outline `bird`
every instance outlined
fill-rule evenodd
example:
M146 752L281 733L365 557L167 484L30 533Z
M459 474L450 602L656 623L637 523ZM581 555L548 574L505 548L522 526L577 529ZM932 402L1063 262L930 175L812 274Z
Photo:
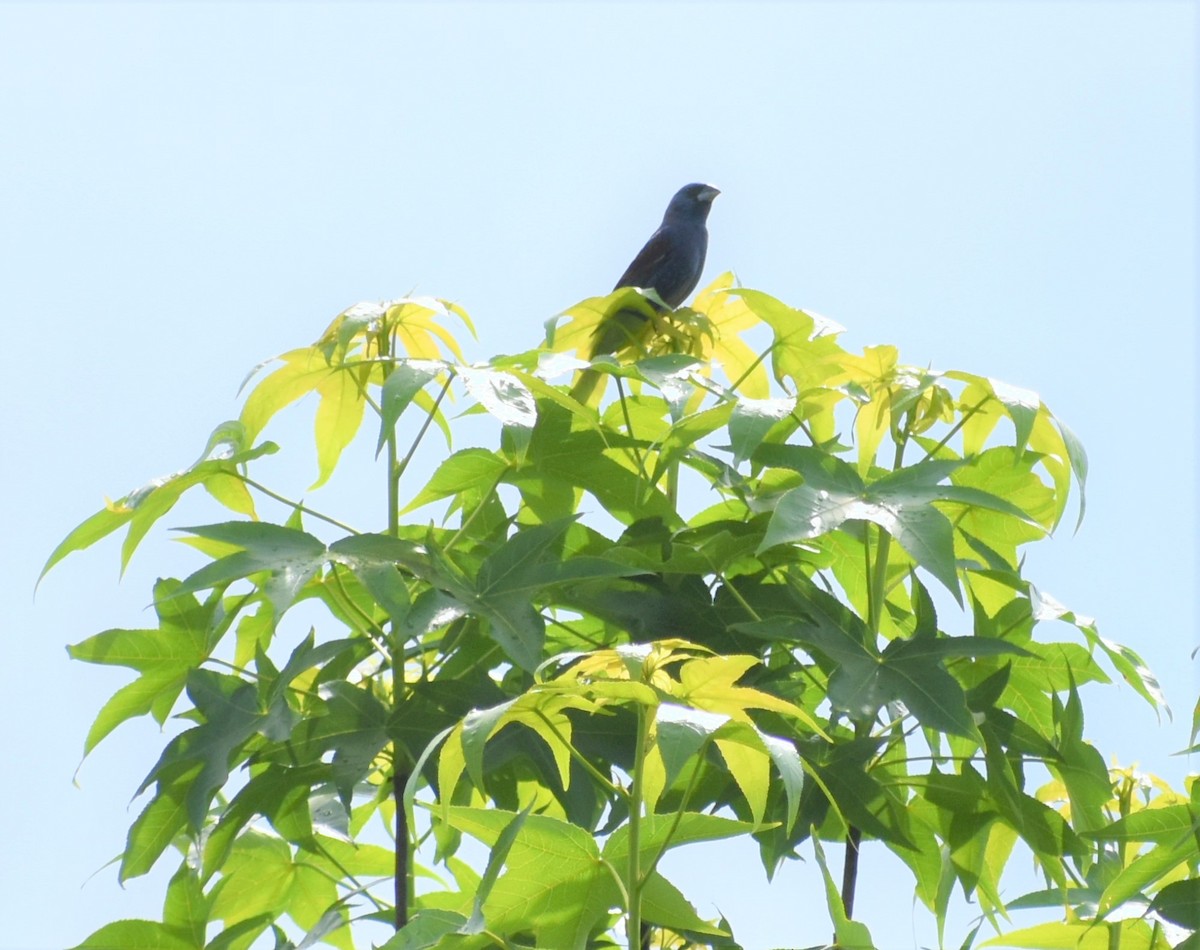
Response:
M669 203L660 225L631 262L614 286L614 290L633 287L654 291L670 309L680 307L698 284L705 262L708 239L706 224L713 200L721 193L713 185L692 182L678 190ZM592 342L591 356L613 353L635 336L646 318L644 314L625 309L606 317L598 327Z
M705 262L708 241L707 220L713 201L721 192L715 187L704 183L691 183L679 189L669 202L660 225L634 258L614 286L614 291L632 287L654 292L671 310L679 307L698 284ZM590 358L613 353L639 336L648 318L645 311L624 307L605 316L597 327L591 342ZM577 401L587 403L600 380L599 372L588 370L583 373L570 393Z

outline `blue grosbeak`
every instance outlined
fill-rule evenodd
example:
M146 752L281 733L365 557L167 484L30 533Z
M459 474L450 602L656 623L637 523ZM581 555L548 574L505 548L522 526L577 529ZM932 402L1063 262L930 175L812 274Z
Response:
M681 188L671 199L660 226L639 252L615 285L614 290L630 287L654 290L666 305L673 309L679 307L697 285L705 262L708 238L706 223L712 202L720 192L714 186L693 182ZM624 309L606 317L597 329L593 342L591 356L614 352L637 335L647 318L636 311Z
M670 309L679 307L697 285L705 262L708 238L706 222L713 201L720 192L713 185L693 183L682 187L671 199L661 224L639 252L615 285L614 290L631 287L653 290ZM591 357L613 353L640 336L648 318L646 313L627 306L607 315L597 327L592 341ZM600 380L600 374L590 370L584 372L572 390L572 396L581 402L587 403Z

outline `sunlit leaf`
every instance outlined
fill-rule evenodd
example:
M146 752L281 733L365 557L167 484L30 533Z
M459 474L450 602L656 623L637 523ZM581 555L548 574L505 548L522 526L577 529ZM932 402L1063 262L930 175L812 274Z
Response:
M379 398L380 410L380 431L376 448L376 457L386 442L388 434L393 430L401 415L428 382L447 369L446 365L437 361L399 360L382 385Z
M177 529L198 537L242 548L239 552L222 557L199 569L183 581L173 596L221 586L261 571L269 572L270 576L262 591L274 608L276 616L286 612L303 586L319 571L326 559L326 545L305 532L261 522L227 522L219 524Z
M1166 886L1156 895L1151 905L1151 909L1171 922L1194 931L1200 930L1200 879L1193 878L1188 880L1175 882Z
M119 920L103 926L71 950L196 950L197 944L185 933L164 923L145 920Z
M240 510L246 509L246 496L239 491L229 492L227 482L237 467L264 455L278 451L275 443L265 442L252 449L247 448L231 453L227 451L228 443L216 434L234 431L240 439L244 431L238 423L224 423L214 434L204 455L192 467L154 479L95 513L70 532L51 554L39 575L39 582L52 567L70 553L84 549L125 525L130 526L121 550L121 567L123 572L140 542L151 527L170 510L188 488L216 483L215 495L220 499L230 501ZM246 513L253 514L252 503Z
M486 410L503 424L529 428L536 422L536 412L533 395L520 380L511 374L483 368L459 367L456 372L463 379L468 391Z
M868 928L861 922L852 920L847 917L840 892L828 868L823 848L817 835L813 834L811 838L816 858L821 871L825 886L826 902L834 928L838 947L847 950L873 950L875 945Z
M782 398L755 400L744 398L737 401L729 422L729 431L735 466L751 457L771 429L782 420L787 418L795 411L796 402L795 398Z
M140 678L118 690L107 702L96 717L85 740L84 751L85 756L118 725L135 716L151 713L160 724L165 721L184 686L189 672L205 660L212 645L213 614L217 604L213 598L202 606L193 596L178 596L180 582L173 580L159 580L155 587L155 606L160 626L155 629L104 631L68 648L71 658L93 663L123 665L138 671Z
M508 463L496 453L482 449L472 448L458 451L445 459L413 500L403 509L406 513L438 499L452 496L471 490L490 490L496 486L508 467Z
M1141 919L1097 926L1091 921L1046 923L1010 931L980 943L979 948L994 947L1025 948L1029 950L1110 950L1114 945L1145 950L1167 950L1166 940L1153 941L1149 924ZM1110 928L1118 931L1119 936L1112 935Z

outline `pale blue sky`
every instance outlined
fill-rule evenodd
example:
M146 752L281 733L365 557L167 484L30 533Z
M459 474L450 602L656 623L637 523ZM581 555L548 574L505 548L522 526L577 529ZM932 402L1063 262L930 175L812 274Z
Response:
M1105 751L1178 779L1196 683L1195 506L1196 6L1183 2L431 4L0 4L0 304L10 360L2 378L5 522L0 753L9 805L0 862L3 950L71 946L108 919L159 915L163 872L119 890L109 867L138 808L126 805L163 741L155 727L130 724L106 740L71 781L91 717L127 675L68 662L63 646L107 627L145 624L150 581L196 563L161 533L148 541L119 585L115 544L66 560L30 599L35 574L58 539L109 497L192 461L213 425L237 413L236 386L258 360L311 341L337 312L358 300L427 292L460 301L480 327L469 358L534 346L544 320L580 298L608 290L682 183L703 179L718 184L706 280L732 268L744 283L839 321L847 346L894 342L907 362L976 371L1038 391L1087 444L1092 468L1085 526L1030 550L1029 575L1067 605L1098 618L1103 633L1144 653L1177 709L1163 727L1129 689L1091 690L1087 734ZM685 851L668 871L708 914L720 905L749 950L820 942L830 932L810 862L786 870L767 891L752 848ZM886 950L929 945L936 937L889 866L867 849L859 908ZM289 448L271 461L277 484L299 495L314 475L306 414L273 434ZM376 477L365 444L348 470L362 473L313 497L361 525L379 519L361 486ZM212 520L215 510L198 499L167 520L172 526ZM956 912L947 940L957 944L970 912Z

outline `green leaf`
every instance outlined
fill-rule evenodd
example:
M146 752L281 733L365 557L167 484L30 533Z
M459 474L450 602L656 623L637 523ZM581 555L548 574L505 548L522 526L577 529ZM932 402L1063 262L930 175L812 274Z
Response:
M791 469L802 475L806 484L815 489L851 495L862 495L866 490L866 484L855 468L836 456L815 447L790 444L785 445L768 443L760 446L754 455L754 460L759 464L775 468Z
M846 915L839 890L829 870L820 840L814 829L811 837L817 862L821 870L825 886L827 906L834 926L837 946L846 950L872 950L875 946L869 930L863 923L849 919Z
M1069 427L1059 419L1055 418L1055 423L1060 431L1070 464L1080 489L1080 502L1076 525L1076 531L1082 523L1086 510L1086 481L1088 470L1088 462L1086 452L1083 444Z
M263 726L268 717L260 711L255 687L235 677L206 670L192 670L187 679L188 696L204 718L204 723L184 732L170 741L157 762L138 789L139 794L157 779L161 781L181 768L189 770L197 761L202 764L186 793L188 825L195 832L201 828L213 794L227 782L232 759L236 751Z
M1107 914L1128 901L1140 900L1145 891L1182 865L1195 861L1196 841L1193 835L1179 837L1137 856L1105 887L1098 906L1099 914Z
M460 932L467 934L477 934L484 931L485 921L482 909L499 875L514 842L530 812L531 805L516 815L500 834L490 850L487 865L476 890L471 918L462 925Z
M454 933L458 933L467 920L463 915L449 911L433 909L420 909L413 914L406 925L382 945L378 950L428 950L437 946L443 937Z
M443 803L448 805L458 779L465 768L476 787L484 787L484 750L487 743L505 724L518 723L534 731L545 743L554 759L563 788L570 784L569 755L559 736L570 742L572 727L563 711L570 708L592 710L593 704L582 696L558 691L525 692L516 698L485 709L471 709L451 733L452 738L441 754L438 773ZM620 683L611 685L629 686L638 684Z
M631 368L633 372L628 374L615 370L613 375L625 376L645 383L657 390L668 403L670 419L677 421L684 417L688 402L695 395L694 372L701 364L695 358L682 354L663 354L639 360ZM682 434L676 429L677 436Z
M1100 648L1129 685L1152 705L1156 711L1163 710L1170 714L1170 710L1156 678L1139 655L1131 649L1100 636L1094 620L1068 609L1051 596L1029 585L1034 620L1038 622L1049 620L1060 620L1076 627L1087 639L1090 646Z
M210 440L209 447L199 461L189 468L153 480L92 515L70 532L49 556L38 577L38 583L51 568L69 554L86 548L124 525L129 524L129 530L122 546L121 569L125 569L136 548L151 526L169 510L188 488L229 479L239 466L263 455L277 451L277 446L268 441L252 449L241 448L229 455L218 451L224 440ZM214 439L229 426L235 424L226 423L214 432ZM219 489L214 493L218 498L225 497L227 493Z
M85 549L129 522L133 516L133 510L117 503L98 511L79 524L57 545L48 558L38 576L39 583L54 565L71 553Z
M335 680L322 687L326 714L306 720L293 741L303 744L309 754L316 756L332 751L332 777L343 806L349 812L355 786L369 775L376 757L389 742L389 710L366 688L353 685L343 680Z
M1029 653L1015 644L989 638L965 636L961 637L920 637L893 640L884 651L879 665L877 690L890 700L899 698L925 727L952 734L973 737L977 735L972 715L967 707L964 689L944 668L944 661L951 658L1005 655L1025 656Z
M684 811L676 820L674 815L649 813L643 816L640 841L641 866L646 869L657 854L690 844L726 839L746 834L755 828L754 824L713 815ZM669 882L652 873L648 880L659 879L650 892L656 895L642 907L648 918L661 925L691 929L706 933L722 933L696 916L695 910ZM629 826L625 823L609 837L602 850L603 859L614 868L624 869L627 865L629 852Z
M347 926L349 922L347 908L339 901L323 913L315 923L307 926L305 934L297 946L297 950L307 950L322 941L336 945L351 946L348 933L339 934L331 938L336 932Z
M1096 748L1083 739L1083 708L1078 692L1072 682L1066 705L1062 705L1056 693L1052 698L1060 721L1059 740L1060 761L1050 763L1050 768L1059 775L1067 789L1071 805L1072 826L1081 833L1102 828L1106 822L1105 809L1113 795L1112 781L1103 757Z
M988 788L1003 817L1039 858L1049 874L1055 874L1057 860L1065 856L1081 856L1085 850L1082 842L1059 813L1032 797L1021 792L1010 773L1000 773L999 758L988 748Z
M665 771L664 785L669 787L676 779L686 764L709 740L718 729L729 721L729 716L664 702L659 704L655 711L656 731L656 743L663 760Z
M410 608L410 598L408 588L394 563L384 564L354 561L349 567L362 583L376 603L383 608L394 629L398 629L406 622Z
M534 932L541 946L575 950L582 950L585 940L610 908L622 902L614 880L602 864L595 840L586 830L546 815L529 815L511 845L505 872L498 878L483 911L490 930L499 933ZM493 847L516 815L497 809L474 809L455 806L448 809L446 820L454 827Z
M735 466L752 457L768 434L781 421L788 418L795 410L796 398L752 399L741 397L736 403L729 421L729 433Z
M1008 555L1019 544L1042 538L1054 525L1056 512L1054 493L1034 471L1039 456L1029 452L1018 454L1012 447L998 446L986 450L971 458L969 463L956 470L951 477L956 489L975 489L992 498L1002 499L1021 513L1017 515L1010 509L984 502L967 508L956 520L956 526L966 534L977 538L987 538L990 545Z
M203 943L196 944L184 933L166 924L145 920L120 920L104 925L71 950L202 950Z
M719 642L727 633L718 616L714 613L711 594L702 584L686 583L671 588L656 579L643 577L627 583L598 583L573 585L560 595L562 605L593 616L626 632L633 641L645 642L676 637L702 642Z
M1085 837L1096 840L1122 842L1152 842L1160 844L1169 844L1183 839L1200 830L1200 819L1186 803L1155 808L1139 810L1121 818L1104 828L1085 833Z
M1162 917L1171 922L1194 931L1200 930L1200 879L1194 878L1175 882L1163 888L1155 897L1151 905L1151 910L1156 912Z
M250 778L246 785L237 793L225 808L219 820L204 839L203 858L204 875L206 880L222 867L240 831L257 815L265 815L274 829L287 840L296 843L307 843L312 839L313 825L310 809L310 795L314 786L321 785L329 780L330 767L321 763L292 769L272 763Z
M538 403L539 421L533 430L525 462L505 477L505 481L515 485L540 521L551 521L571 512L576 489L588 491L613 517L625 524L647 517L661 517L677 525L679 517L664 490L649 490L634 453L624 444L610 444L609 437L593 429L575 429L573 415L556 404L541 399Z
M725 292L722 297L733 298L744 305L748 312L771 328L776 338L770 352L776 379L791 378L800 387L818 386L837 366L837 358L845 353L837 343L835 336L842 329L832 322L791 307L768 294L747 288L734 288Z
M208 922L209 900L203 892L199 876L193 868L184 862L168 884L163 914L163 923L187 935L196 947L204 947L205 933Z
M869 486L855 489L850 467L841 462L830 471L828 464L815 465L805 458L804 468L805 484L784 493L775 504L766 533L757 554L780 544L811 539L833 531L847 521L868 521L877 524L895 538L910 555L944 585L962 603L956 568L952 525L948 518L930 504L933 499L951 490L954 486L939 486L936 482L962 463L930 460L881 479Z
M651 482L657 483L673 464L687 455L704 439L727 424L736 410L733 402L724 402L712 407L683 415L671 425L668 431L657 438L659 454L655 467L650 477ZM644 438L650 434L639 425L636 431Z
M117 879L122 882L147 873L164 851L184 828L188 820L187 796L192 782L203 767L198 763L160 782L154 796L129 829Z
M226 928L205 946L204 950L246 950L253 944L254 940L271 926L274 916L270 914L263 914L256 917L241 921L234 925Z
M1033 656L1027 657L1018 656L1011 661L1010 681L999 702L1046 737L1055 733L1051 693L1068 690L1072 683L1081 684L1088 682L1109 683L1109 679L1085 647L1074 643L1038 643L1025 640L1024 645Z
M448 369L446 364L439 361L417 360L398 360L394 369L389 373L382 386L380 394L380 431L376 448L376 458L386 443L388 434L393 430L400 416L427 382Z
M899 700L928 728L972 738L977 734L963 688L944 668L944 661L950 658L1028 654L1020 647L998 639L975 637L921 637L893 640L881 654L866 644L866 628L860 619L833 598L814 591L806 591L805 619L781 619L734 625L736 629L801 643L822 653L838 664L829 681L828 696L835 708L844 710L856 721L871 722L882 705Z
M423 545L409 540L381 534L359 534L340 539L328 547L330 560L345 565L357 574L365 567L399 568L428 580L440 580L440 563L435 552Z
M184 686L189 672L205 661L212 646L213 614L220 600L213 596L202 606L192 595L179 595L180 581L159 579L154 588L155 606L160 626L156 629L128 630L116 629L104 631L68 648L69 655L74 659L100 664L128 666L141 674L137 680L119 689L103 706L89 730L84 747L85 756L118 725L131 718L149 713L162 725Z
M560 578L571 579L577 576L613 576L630 573L628 569L615 565L599 565L590 558L584 570L561 568L559 550L573 519L563 519L555 522L524 529L514 534L482 561L475 582L475 588L468 602L473 611L488 619L490 633L514 662L523 669L534 670L541 663L545 632L544 620L534 602L541 589Z
M706 935L728 936L728 931L713 925L701 918L679 889L656 871L647 876L642 889L642 917L645 922L666 927L676 932L685 932Z
M794 745L789 741L762 733L761 737L767 752L778 771L784 785L787 802L785 830L790 833L797 817L804 788L804 774L802 760Z
M717 815L698 812L683 812L676 821L674 814L646 814L642 817L641 852L647 862L664 846L669 850L704 841L719 841L755 830L755 824ZM629 824L622 824L606 841L601 854L616 867L622 867L629 856Z
M285 913L296 886L297 870L293 862L291 850L282 840L251 828L240 837L222 869L225 882L217 893L212 910L213 917L224 921L227 926L265 914L270 914L276 919Z
M1193 932L1174 945L1170 950L1200 950L1200 932Z
M236 521L203 526L188 527L177 529L199 537L242 548L240 552L222 557L199 569L183 581L175 596L200 590L219 587L261 571L269 572L269 578L262 589L277 618L287 611L304 585L316 574L326 561L326 547L320 540L305 532L268 523Z
M520 379L510 373L488 368L460 366L455 370L463 380L468 391L487 412L506 426L532 427L537 418L533 394Z
M470 448L456 451L442 462L414 499L401 512L407 513L438 499L455 496L468 491L489 492L496 486L509 468L509 463L497 453L479 448Z
M1039 394L993 379L989 379L993 394L1007 410L1014 424L1015 430L1015 446L1018 452L1023 451L1031 435L1041 402Z
M867 764L876 754L880 742L872 737L832 744L817 740L805 744L804 762L816 785L824 792L846 823L859 828L863 833L903 848L915 847L906 830L906 814L889 795L888 791L876 776L867 771Z
M979 945L980 950L987 947L1028 948L1032 950L1110 950L1115 946L1140 950L1165 950L1165 942L1152 942L1151 926L1142 920L1128 920L1118 923L1098 925L1091 921L1072 923L1063 922L1040 924L1007 932L985 941Z

